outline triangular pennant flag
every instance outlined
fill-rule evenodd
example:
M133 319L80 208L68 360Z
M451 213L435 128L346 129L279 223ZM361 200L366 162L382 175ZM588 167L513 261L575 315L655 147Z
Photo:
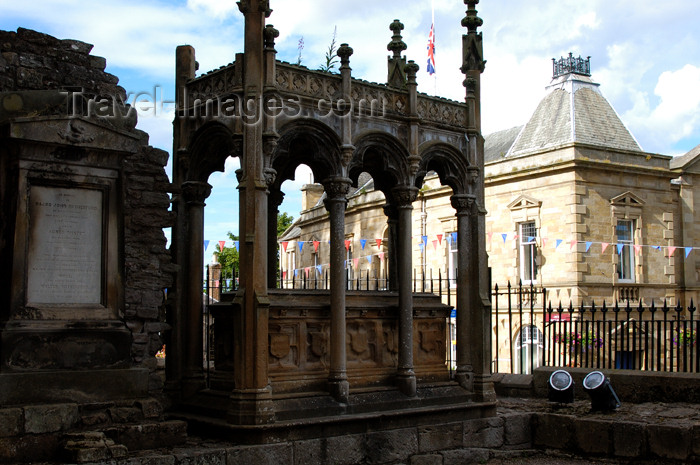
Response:
M288 241L283 241L281 242L283 249L283 251L286 252L288 244Z
M366 239L361 239L360 241L362 250L364 250L366 243Z
M527 238L528 242L534 242L535 238L534 236L528 236Z
M441 246L442 237L443 239L443 234L438 234L436 235L439 243Z
M685 247L685 257L687 258L690 253L693 249L693 247Z
M225 245L225 241L219 241L220 251L223 251Z
M543 249L545 246L545 245L547 238L543 237L541 238L541 242Z
M302 241L298 241L298 247L301 254L303 248L304 242Z
M558 239L556 239L556 242L555 249L558 248L563 241L564 240Z
M304 272L305 270L305 275L308 279L310 268L310 267L305 267Z
M573 250L574 246L579 242L576 240L571 240L570 243L570 249Z
M318 241L313 241L314 250L317 254L318 251L318 248L320 244L320 242Z
M642 245L634 245L635 255L639 255L641 252Z
M421 251L422 254L424 251L425 243L424 245L421 241L421 243L419 243L419 247Z
M602 244L601 242L602 250L601 248L601 253L604 253L606 249L609 245L609 243L603 242Z
M283 279L286 279L287 277L287 271L283 271L282 273Z
M375 239L377 247L380 248L381 248L382 239Z
M618 254L622 254L622 249L623 251L624 244L622 244L618 243L617 245L616 243L617 249Z
M239 250L240 241L234 241L233 244L235 249L238 250Z
M322 265L317 265L316 268L318 273L321 274L322 274Z
M655 245L651 246L651 247L657 250L661 250L661 246L657 245Z
M586 241L586 247L585 251L588 252L592 244L592 242L590 241Z
M350 247L351 242L350 240L346 240L344 241L346 250L349 250L349 245Z
M438 249L437 248L438 242L437 240L433 240L432 242L434 246L434 250Z
M220 280L215 280L214 283L214 287L216 288L220 287Z
M513 240L517 240L519 236L520 235L516 234L513 236Z
M452 238L451 236L453 242L456 243L457 241L457 232L452 232L451 234Z
M425 235L421 236L421 237L423 244L427 245L428 237L427 235Z
M298 269L294 269L294 276L295 278L298 277L298 271L299 271Z
M491 242L492 240L493 232L489 232L488 234L487 232L488 241Z
M385 253L383 252L381 252L378 254L381 261L385 260L384 259L384 257Z
M505 244L507 237L507 233L503 233L501 234L504 244Z
M204 247L204 251L206 251L206 249L207 249L210 242L209 240L204 240L203 243Z
M673 246L669 246L668 249L668 255L669 257L672 256L675 251L677 247Z
M357 269L359 262L359 258L354 258L353 260L354 268Z
M368 262L371 266L372 260L372 255L367 255L369 256L366 256Z

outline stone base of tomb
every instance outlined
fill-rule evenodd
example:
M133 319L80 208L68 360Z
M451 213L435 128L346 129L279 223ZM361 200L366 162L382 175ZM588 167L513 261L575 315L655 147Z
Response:
M274 423L251 425L231 424L226 417L226 407L230 401L228 392L206 391L174 412L169 417L187 421L189 434L204 437L213 437L239 444L271 444L281 442L362 434L420 426L428 427L446 423L473 420L496 416L496 402L481 403L472 402L469 394L456 384L445 383L433 385L418 386L417 397L408 398L396 389L374 389L351 394L347 404L338 404L328 393L309 393L302 395L273 396L272 405L275 412Z

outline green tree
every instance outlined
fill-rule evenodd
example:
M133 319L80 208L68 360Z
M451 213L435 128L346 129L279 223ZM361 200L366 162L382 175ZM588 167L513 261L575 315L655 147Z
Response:
M235 247L225 247L221 249L218 243L213 254L221 265L222 279L231 278L238 273L240 261L239 260L239 250ZM294 219L293 216L285 212L283 212L278 214L277 221L277 236L279 237L292 223ZM231 232L228 232L227 235L230 241L238 241L239 237Z
M239 252L237 248L233 247L225 247L221 249L219 244L217 244L214 254L218 261L221 265L222 279L234 277L234 272L239 271ZM228 238L232 241L238 241L238 236L228 231Z
M294 218L286 212L278 213L277 222L277 237L281 236L284 232L293 222Z

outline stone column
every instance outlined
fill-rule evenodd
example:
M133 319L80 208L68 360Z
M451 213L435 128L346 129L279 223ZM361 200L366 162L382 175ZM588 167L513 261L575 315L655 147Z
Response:
M279 207L283 201L284 195L278 188L272 188L268 196L268 250L267 254L268 258L268 288L278 288L277 274L279 267L277 236L277 220L279 212Z
M330 393L338 402L347 403L349 394L349 384L347 380L346 333L345 286L345 270L344 266L345 250L344 244L345 234L345 210L347 202L346 196L351 183L350 179L339 177L334 177L323 182L327 197L324 202L330 217L330 290L331 312L330 343L330 364L328 384Z
M397 187L392 190L392 196L398 212L397 237L397 251L399 306L399 347L397 377L397 384L402 393L411 397L416 396L416 380L413 368L413 314L411 276L412 266L412 250L411 246L412 234L412 203L417 198L418 189L414 187Z
M269 310L269 300L267 292L268 267L268 232L267 191L271 173L265 172L264 153L274 141L273 133L264 133L266 121L262 113L265 69L263 46L265 19L271 13L268 0L242 0L237 3L240 10L245 15L244 32L244 73L243 78L244 104L257 110L252 114L242 117L243 143L239 183L239 198L240 261L241 267L240 286L233 303L237 308L233 319L234 355L233 371L235 388L232 393L227 418L230 423L241 425L262 424L274 421L274 415L268 371L269 343L268 338Z
M398 212L394 206L390 204L386 204L383 208L384 213L387 217L388 233L387 255L386 260L388 260L388 268L387 285L388 289L394 291L398 290L398 275L397 271L398 267L397 258L397 234Z
M204 387L203 366L203 296L202 292L203 260L203 236L205 199L210 195L212 186L205 182L190 181L184 183L182 187L182 196L185 202L187 224L185 228L185 243L190 245L187 251L185 270L190 278L186 281L185 296L185 310L184 318L181 322L185 328L183 353L183 384L182 389L184 397L189 397Z

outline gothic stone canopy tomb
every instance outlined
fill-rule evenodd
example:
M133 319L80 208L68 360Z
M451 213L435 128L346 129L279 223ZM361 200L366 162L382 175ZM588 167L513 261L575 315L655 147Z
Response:
M266 20L272 12L267 1L238 1L245 18L245 49L232 63L196 77L195 50L189 46L177 47L173 180L177 191L172 205L177 216L171 247L179 272L169 296L169 322L173 328L166 362L167 385L183 416L195 411L201 425L225 422L254 435L256 425L284 436L288 422L327 416L360 422L390 414L407 421L409 413L465 418L494 414L494 394L489 374L488 295L484 234L483 141L480 131L480 78L484 65L475 0L465 1L469 8L462 23L469 31L462 37L465 104L417 93L416 76L420 66L400 55L405 48L398 19L392 23L387 84L368 83L351 77L352 48L346 43L339 47L340 74L330 74L276 61L275 38L280 34ZM459 263L457 307L457 370L453 379L445 363L447 307L436 297L411 293L411 208L425 175L432 170L453 192L451 200L458 227ZM307 164L325 191L325 204L330 220L330 289L313 291L275 289L277 260L276 220L283 180L292 178L298 165ZM212 189L206 180L215 171L221 171L228 156L240 158L238 176L241 274L239 289L209 308L215 322L215 355L207 376L203 373L202 282L204 204ZM344 271L346 194L362 172L369 173L384 195L395 265L390 271L396 286L389 292L347 291Z

